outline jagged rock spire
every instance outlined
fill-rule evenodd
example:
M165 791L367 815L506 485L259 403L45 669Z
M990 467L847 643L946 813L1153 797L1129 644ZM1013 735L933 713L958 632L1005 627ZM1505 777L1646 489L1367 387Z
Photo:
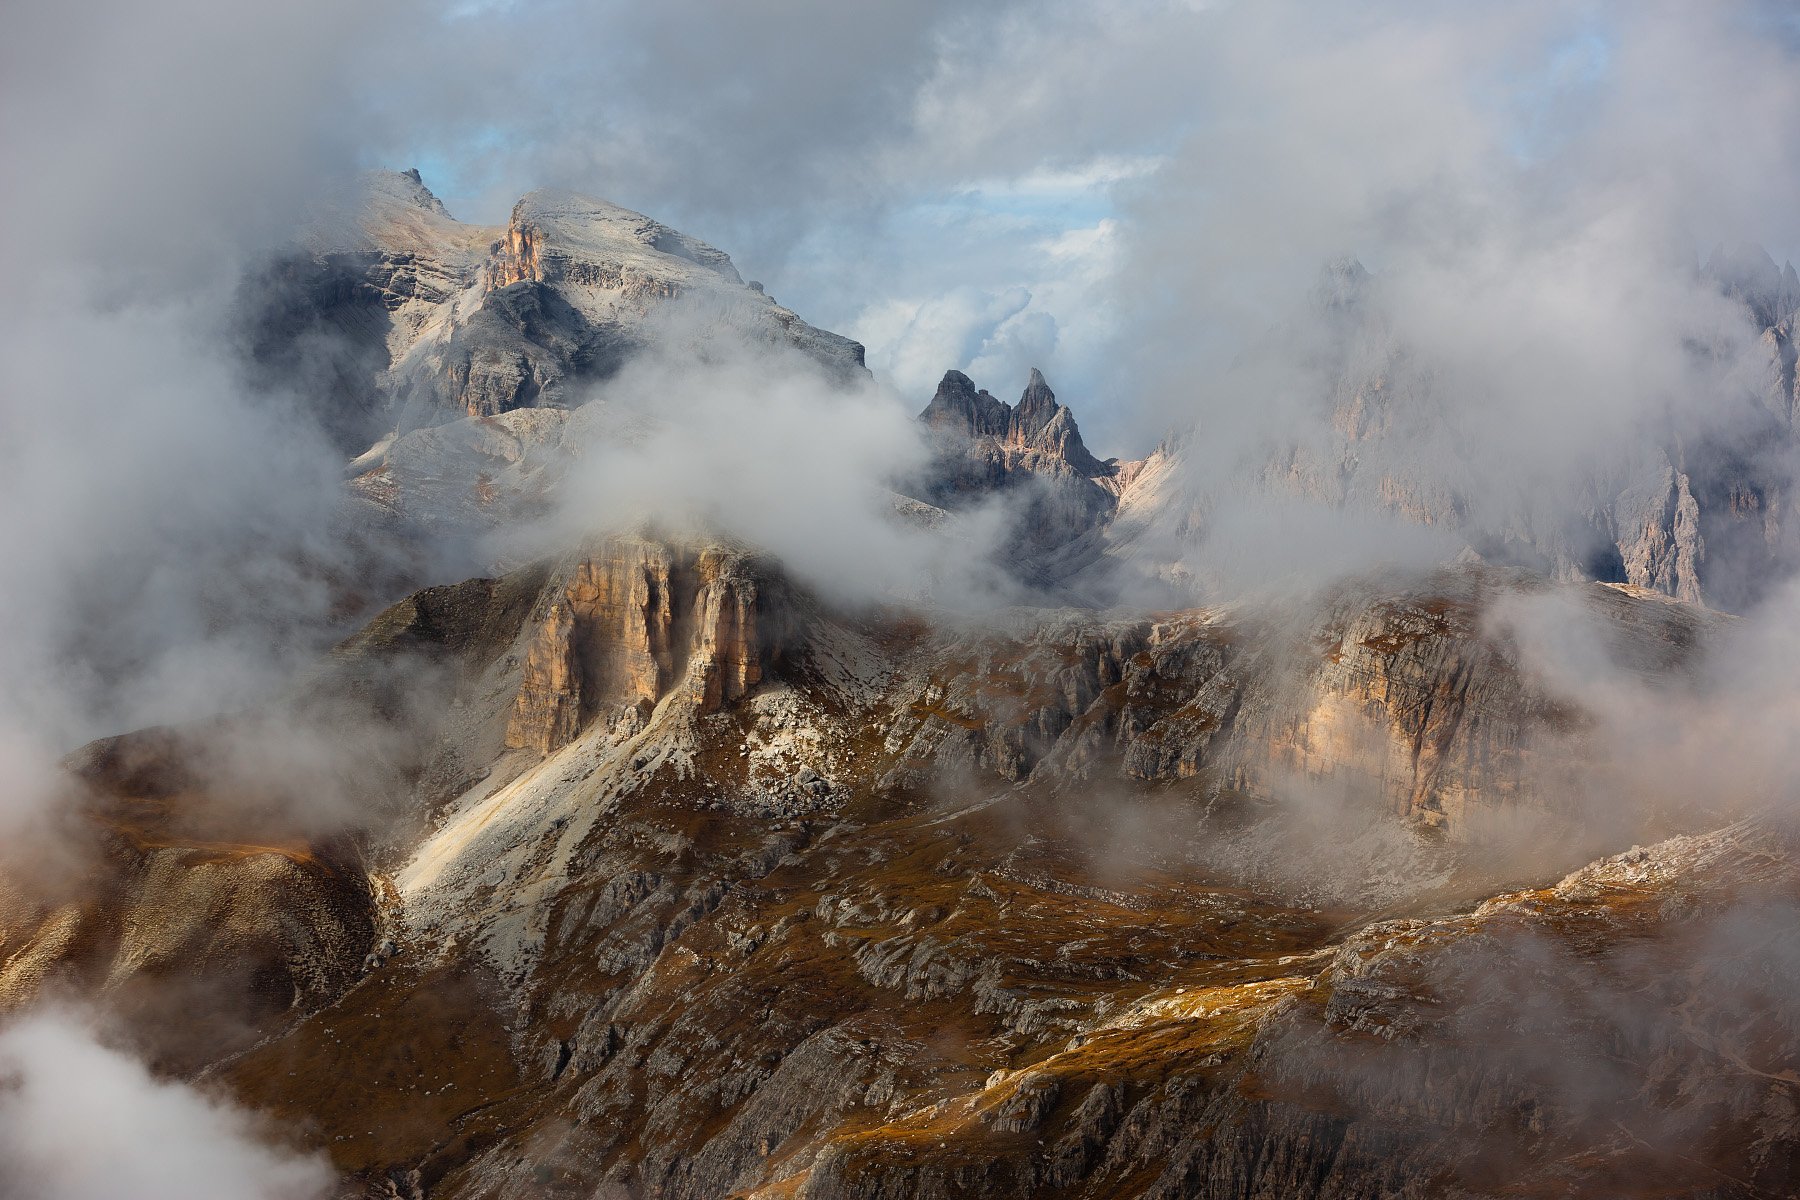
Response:
M1352 256L1345 255L1332 260L1323 267L1314 285L1312 295L1315 305L1328 310L1352 308L1367 294L1372 277L1362 263Z
M1052 421L1059 408L1054 392L1050 388L1040 370L1034 366L1030 372L1028 383L1014 411L1016 424L1020 438L1028 441Z
M1740 300L1748 306L1756 319L1766 328L1777 324L1800 307L1800 279L1790 262L1779 266L1764 247L1750 243L1727 246L1722 243L1715 246L1701 270L1703 275L1716 283L1725 294Z
M984 390L977 390L972 380L961 372L953 369L946 372L934 396L919 417L924 423L936 430L973 437L978 436L1007 437L1013 409Z
M1010 447L1047 453L1088 477L1106 472L1108 468L1086 449L1071 411L1057 399L1040 370L1034 367L1017 405L1008 405L984 390L977 390L971 378L957 370L947 371L933 397L920 415L920 420L940 435L974 438L992 438Z

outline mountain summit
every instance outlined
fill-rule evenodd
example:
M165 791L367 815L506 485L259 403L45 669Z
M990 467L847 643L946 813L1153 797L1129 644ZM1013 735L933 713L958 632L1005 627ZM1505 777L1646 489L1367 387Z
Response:
M369 173L305 232L294 254L275 265L247 294L257 358L272 371L329 375L325 423L352 455L387 433L521 409L572 405L585 385L606 378L651 341L651 327L661 320L685 319L700 333L796 349L841 379L866 375L860 344L809 325L741 278L727 254L634 211L564 191L536 191L520 199L505 227L472 226L452 219L415 171Z
M959 435L973 439L989 439L1011 449L1048 456L1086 477L1108 474L1109 467L1091 455L1083 443L1071 411L1058 402L1040 370L1034 367L1018 404L1009 406L983 390L977 391L971 379L957 370L948 370L919 419L935 432L953 437Z

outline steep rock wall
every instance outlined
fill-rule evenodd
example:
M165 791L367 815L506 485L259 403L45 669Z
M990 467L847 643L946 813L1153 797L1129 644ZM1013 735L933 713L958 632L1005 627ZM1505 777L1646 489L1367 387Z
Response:
M632 710L644 715L679 683L704 714L743 697L761 680L767 663L781 650L780 639L770 634L765 582L753 560L740 552L712 546L691 551L637 538L617 538L575 563L555 586L526 652L524 676L507 730L506 745L547 754L570 741L594 716Z

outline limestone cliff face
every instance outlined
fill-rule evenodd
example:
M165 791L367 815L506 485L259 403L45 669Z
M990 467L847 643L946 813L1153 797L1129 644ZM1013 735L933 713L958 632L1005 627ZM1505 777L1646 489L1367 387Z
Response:
M723 550L709 549L701 553L694 567L697 583L694 605L694 629L689 655L688 689L701 712L709 712L744 697L762 678L765 662L781 649L778 641L769 637L760 616L760 586L755 575L742 560Z
M534 225L521 220L516 213L499 242L495 244L486 272L487 285L492 289L498 289L522 282L542 282L545 277L539 255L541 236Z
M513 748L531 748L546 754L573 739L582 725L582 693L578 658L574 641L575 619L569 603L557 602L553 604L528 649L523 676L506 734L506 744Z
M506 745L549 753L570 741L595 715L628 711L646 714L678 683L703 714L745 696L761 678L767 662L780 651L779 641L769 635L763 609L764 584L747 555L718 547L684 550L637 538L616 538L577 562L551 590L551 599L527 650L523 676L506 734Z
M1545 783L1534 771L1536 754L1563 741L1558 725L1567 716L1520 675L1503 642L1482 632L1482 599L1477 588L1453 586L1433 594L1370 601L1365 595L1339 605L1313 632L1317 664L1294 685L1266 689L1242 706L1242 738L1234 766L1239 783L1270 794L1294 779L1335 780L1382 796L1389 810L1404 818L1466 837L1481 833L1484 816L1547 804Z
M1687 473L1676 471L1665 459L1660 476L1621 496L1616 509L1620 525L1616 535L1626 583L1658 591L1692 603L1702 602L1701 568L1706 554L1699 509Z

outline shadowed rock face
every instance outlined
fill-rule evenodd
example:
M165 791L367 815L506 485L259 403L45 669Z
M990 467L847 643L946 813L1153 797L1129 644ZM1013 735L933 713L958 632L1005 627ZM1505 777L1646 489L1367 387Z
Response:
M959 439L990 439L1019 456L1019 461L1062 464L1074 473L1088 478L1112 474L1108 466L1091 456L1083 443L1071 412L1057 401L1040 371L1033 367L1027 385L1017 405L1007 405L983 390L977 392L970 378L957 371L948 371L919 419L954 448Z
M1070 409L1059 403L1042 375L1035 367L1017 405L1008 405L981 389L959 371L948 371L919 419L926 428L934 454L929 469L908 488L921 499L949 511L967 509L1001 496L1012 503L1011 526L1003 552L1018 575L1032 583L1051 586L1071 576L1099 554L1101 538L1117 510L1121 491L1142 464L1097 459L1087 450Z
M59 903L14 880L0 950L9 1004L59 976L167 1031L192 1031L166 988L174 955L249 1032L225 1043L186 1040L163 1061L207 1074L332 1156L353 1195L1144 1197L1553 1194L1555 1188L1737 1197L1791 1189L1797 1129L1783 1066L1797 1051L1763 914L1800 899L1790 834L1753 822L1609 858L1569 876L1543 862L1500 884L1484 850L1460 851L1497 814L1536 813L1552 830L1567 793L1546 784L1581 768L1583 716L1541 693L1483 614L1531 578L1472 565L1405 584L1355 584L1304 611L1205 610L1140 616L1021 610L974 628L934 628L910 614L834 611L743 547L615 538L535 572L419 593L343 646L307 693L396 704L433 663L433 698L404 746L405 782L342 843L222 848L195 826L141 814L182 812L165 770L102 745L81 760L136 816L84 897ZM1590 584L1582 601L1639 670L1680 673L1714 624L1691 606ZM1297 786L1339 786L1344 820L1320 840L1260 842ZM1369 888L1351 859L1401 813L1400 878ZM1261 869L1269 848L1290 854L1285 873ZM239 980L224 962L268 963Z
M1040 372L1033 367L1027 387L1016 406L997 400L959 371L948 371L919 419L934 435L946 461L940 466L943 475L927 483L934 494L952 496L959 490L1003 485L1019 474L1060 474L1087 479L1106 478L1116 474L1117 462L1100 462L1087 451L1070 410L1059 403Z

